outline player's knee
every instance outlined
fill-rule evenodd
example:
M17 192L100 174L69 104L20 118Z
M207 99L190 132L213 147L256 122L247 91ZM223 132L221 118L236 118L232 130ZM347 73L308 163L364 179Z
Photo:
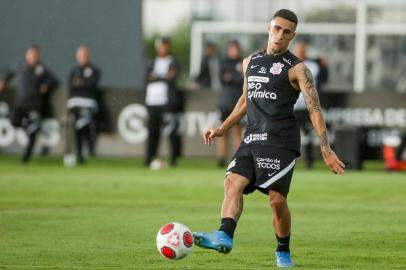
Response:
M273 209L278 210L283 209L286 205L286 199L281 195L275 195L271 197L270 198L270 207Z
M224 189L226 194L231 195L238 194L242 194L242 191L243 189L236 178L228 174L224 181Z
M224 181L224 189L226 193L228 193L232 192L235 188L235 184L233 183L233 179L229 175L227 176L226 177Z

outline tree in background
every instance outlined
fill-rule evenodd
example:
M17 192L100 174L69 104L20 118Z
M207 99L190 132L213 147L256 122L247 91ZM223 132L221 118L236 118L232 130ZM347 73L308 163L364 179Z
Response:
M170 33L164 35L170 37L171 41L171 50L173 54L177 59L180 66L180 72L178 82L178 87L182 87L188 79L189 70L190 48L190 44L191 26L189 22L182 22ZM153 58L155 54L155 50L154 43L156 38L162 36L160 33L155 33L145 38L147 39L145 40L146 48L146 54L149 59Z

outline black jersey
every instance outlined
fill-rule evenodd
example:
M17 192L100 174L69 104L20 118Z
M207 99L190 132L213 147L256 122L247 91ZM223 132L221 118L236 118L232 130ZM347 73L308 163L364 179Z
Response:
M70 74L69 82L70 92L70 97L80 97L94 99L97 97L98 85L100 78L100 73L99 69L91 64L87 64L83 66L75 66L72 70Z
M59 83L56 77L41 63L36 64L35 66L31 66L24 62L16 67L16 68L8 71L6 75L5 80L7 83L15 77L17 77L18 83L17 92L16 90L15 106L24 110L38 110L43 111L45 106L49 103L50 93L57 87ZM41 89L43 85L47 85L47 92L42 94Z
M219 107L222 109L227 109L230 111L232 111L242 94L242 86L244 79L242 71L242 59L240 58L232 59L228 57L221 62L220 78L222 85L222 89L219 96Z
M289 51L279 55L269 55L264 52L260 52L253 55L246 71L247 87L248 92L246 97L247 109L247 118L248 122L244 137L243 144L248 145L252 144L259 145L266 145L286 148L300 153L300 131L293 112L293 107L298 97L300 92L292 86L289 80L288 73L289 69L297 64L301 61Z

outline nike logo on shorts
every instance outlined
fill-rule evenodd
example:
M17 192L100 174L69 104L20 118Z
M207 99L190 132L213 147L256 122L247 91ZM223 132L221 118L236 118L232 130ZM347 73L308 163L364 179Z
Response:
M268 177L272 177L274 174L278 172L279 171L274 171L274 172L270 174L268 172Z

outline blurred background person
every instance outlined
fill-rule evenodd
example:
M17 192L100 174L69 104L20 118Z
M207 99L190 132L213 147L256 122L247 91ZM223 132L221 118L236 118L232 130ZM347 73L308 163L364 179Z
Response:
M76 52L76 59L77 65L72 70L69 77L69 97L67 104L69 111L73 118L73 123L75 143L75 148L77 161L82 165L85 161L83 154L83 145L86 144L90 155L94 156L95 152L96 132L96 127L95 116L98 110L97 97L97 93L99 89L100 73L99 69L90 62L90 51L88 47L81 45Z
M40 48L36 45L33 45L27 49L25 56L25 62L19 65L14 69L8 71L4 79L0 81L0 91L5 90L12 79L16 77L18 81L15 98L15 103L11 121L14 126L23 128L28 136L28 142L22 156L22 162L26 163L30 160L37 136L38 132L41 128L41 124L43 119L49 116L50 112L51 92L58 87L59 82L56 78L41 62Z
M176 80L179 73L179 68L176 59L170 52L170 41L168 37L162 37L155 40L156 57L149 62L147 67L146 90L145 103L148 113L148 121L147 125L149 133L147 140L147 148L144 162L145 166L150 166L152 162L157 156L161 134L161 130L164 124L164 114L169 111L168 119L170 127L166 129L169 134L171 151L170 162L171 165L176 165L176 162L181 153L181 135L179 129L180 125L178 117L183 109L183 100L182 96L178 90L176 84Z
M299 97L294 107L294 112L302 133L303 133L303 139L302 145L304 145L304 149L305 168L309 169L313 168L314 157L313 148L312 124L308 113L304 97L301 91ZM315 86L318 87L318 79L320 72L320 68L319 63L313 60L307 58L307 46L304 41L300 41L295 44L293 51L294 55L304 62L312 74L315 81Z
M222 122L230 115L242 93L242 89L244 78L243 79L241 50L239 42L235 40L228 41L226 56L221 63L220 72L220 76L222 87L219 97L219 101L220 121ZM228 132L218 139L218 166L223 167L227 164L227 159L229 138L229 132ZM240 144L242 136L242 124L237 124L231 129L233 140L233 149L236 150Z
M199 84L200 88L209 89L219 91L221 87L221 83L219 73L220 75L220 60L218 56L218 50L216 45L212 42L208 42L205 47L203 57L201 61L200 67L200 71L195 81Z
M406 148L406 132L404 132L401 137L401 141L399 147L397 148L396 155L396 159L399 161L404 161L403 154Z
M328 82L329 75L328 70L328 60L327 56L323 55L314 60L318 63L319 69L319 73L317 77L316 79L315 77L315 82L318 88L318 92L321 93L322 93L327 89L325 89Z
M387 170L395 171L402 170L406 170L406 160L405 156L406 144L406 132L401 130L395 131L395 130L386 135L382 138L383 146L383 155L384 165Z
M405 156L406 144L406 131L404 131L400 139L400 144L396 150L395 163L394 165L392 162L392 169L399 170L406 170L406 160Z
M176 87L170 89L169 93L168 104L166 111L164 115L164 129L163 131L164 135L169 137L171 151L170 156L170 166L176 166L178 158L182 156L182 147L183 143L182 140L182 136L184 129L184 120L183 118L185 105L184 98L184 94L181 90ZM179 73L179 70L176 72Z

